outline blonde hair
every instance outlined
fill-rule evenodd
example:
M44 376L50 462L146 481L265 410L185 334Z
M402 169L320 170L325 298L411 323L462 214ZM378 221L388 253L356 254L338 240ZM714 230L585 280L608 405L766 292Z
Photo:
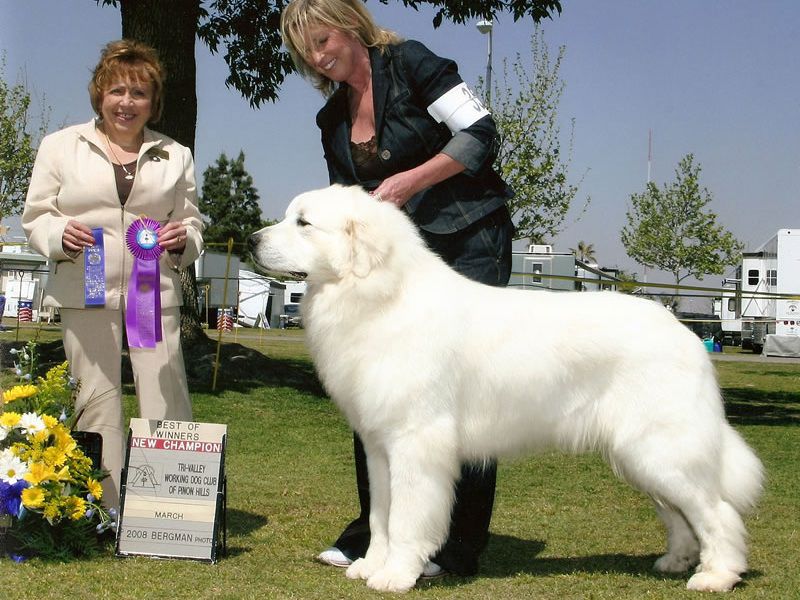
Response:
M399 43L402 39L397 33L377 25L361 0L292 0L282 12L280 26L282 38L298 71L326 96L330 96L336 89L336 83L320 74L309 65L308 59L311 53L308 43L308 32L312 26L325 25L354 35L364 47L377 47L382 53L386 46Z
M89 84L89 93L92 106L96 114L102 118L101 110L103 98L106 90L117 79L151 83L153 94L150 122L155 123L160 119L163 109L163 89L165 77L164 69L155 50L146 44L132 40L124 39L108 43L101 52L100 60L94 69L92 78Z

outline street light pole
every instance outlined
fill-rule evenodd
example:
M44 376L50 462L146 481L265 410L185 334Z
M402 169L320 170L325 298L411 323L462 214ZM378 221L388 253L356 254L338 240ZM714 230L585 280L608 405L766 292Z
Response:
M486 89L485 100L487 107L490 105L491 97L492 56L492 40L493 22L490 20L482 20L475 25L481 34L488 34L488 42L487 59L485 83Z

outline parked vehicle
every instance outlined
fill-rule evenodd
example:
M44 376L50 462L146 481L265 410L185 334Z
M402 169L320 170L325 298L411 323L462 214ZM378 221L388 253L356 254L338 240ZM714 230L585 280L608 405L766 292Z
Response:
M297 303L284 304L284 312L280 316L282 328L297 327L302 327L302 318L300 312L300 305Z
M780 229L773 237L753 252L744 252L742 261L734 277L723 281L723 293L718 309L723 325L723 330L733 337L738 329L743 348L751 347L755 353L761 353L769 336L776 336L775 341L800 345L800 253L800 229Z

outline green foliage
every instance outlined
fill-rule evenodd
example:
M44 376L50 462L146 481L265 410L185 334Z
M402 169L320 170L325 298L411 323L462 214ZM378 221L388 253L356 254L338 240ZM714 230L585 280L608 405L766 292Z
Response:
M280 14L289 0L212 0L205 2L197 0L198 23L181 22L169 24L174 27L196 27L198 37L208 46L212 53L217 53L224 46L223 56L230 70L225 84L237 90L255 107L259 107L264 101L277 102L280 85L294 69L289 54L282 50L282 42L279 31ZM461 24L476 18L493 18L500 13L510 13L515 21L530 16L535 22L561 12L561 0L401 0L404 6L418 10L420 6L430 5L438 9L432 21L433 27L439 27L444 19ZM101 5L121 6L133 0L94 0ZM378 0L385 5L390 0Z
M199 208L204 217L206 228L204 232L204 240L206 244L227 244L229 238L233 238L234 242L244 243L248 236L264 226L259 205L259 196L250 175L245 168L245 154L241 151L236 159L230 160L223 152L214 165L210 165L204 172L202 190L199 200Z
M694 155L688 154L680 161L675 173L675 180L659 188L650 181L642 194L631 194L631 205L626 214L628 224L621 230L621 240L629 256L643 265L672 273L676 284L691 276L701 279L707 274L722 274L726 266L736 264L740 258L743 244L716 222L718 216L707 208L713 197L706 188L701 188L699 183L701 167L694 164Z
M211 2L209 11L204 11L198 29L198 36L215 55L221 44L225 46L224 58L229 68L229 74L225 81L226 85L237 90L257 109L264 100L277 102L279 87L294 68L288 52L281 51L282 41L280 34L280 15L287 1L217 0Z
M561 13L561 0L416 0L402 0L404 5L418 10L418 7L427 4L438 8L433 20L434 27L439 27L445 19L453 22L462 24L470 20L479 19L495 19L498 13L507 12L512 13L514 22L529 15L535 23L544 18L551 18L555 12ZM389 0L380 0L382 4L387 4Z
M531 38L531 50L530 65L526 64L518 53L511 68L516 82L511 81L508 63L504 60L502 84L495 84L492 94L491 111L496 123L501 144L495 165L516 195L509 203L509 208L517 228L517 239L527 238L532 243L545 243L561 231L572 202L577 194L578 185L569 183L567 176L572 156L572 134L566 153L562 152L559 127L557 123L557 110L565 85L559 74L565 51L563 45L552 61L542 30L537 26ZM477 86L479 93L483 93L486 82L481 80ZM581 212L585 211L589 201L588 197Z
M595 252L593 244L584 242L585 241L580 240L576 248L570 248L569 250L580 260L584 262L589 262L591 263L596 262Z
M288 53L282 50L282 42L279 31L280 15L288 0L213 0L202 12L197 34L214 54L222 44L228 51L223 55L230 72L225 84L238 90L255 108L265 101L277 101L279 87L294 68ZM417 10L426 4L438 8L431 24L438 28L445 19L458 24L477 18L493 18L498 13L511 13L515 21L528 16L537 22L561 10L560 0L453 0L402 0L403 5ZM379 0L385 5L390 0Z
M96 527L99 522L97 519L63 520L55 528L37 513L26 512L9 531L8 551L13 554L29 557L34 556L42 560L65 561L75 558L93 557L110 550L113 534L97 535Z
M46 111L43 112L38 131L30 132L31 95L23 84L10 85L6 80L5 69L5 54L0 59L0 218L21 213L30 179L38 141L43 135L47 125Z

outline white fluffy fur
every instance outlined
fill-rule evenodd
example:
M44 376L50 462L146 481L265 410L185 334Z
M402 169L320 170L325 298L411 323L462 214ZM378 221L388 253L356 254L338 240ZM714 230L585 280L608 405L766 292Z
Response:
M401 592L413 587L426 562L444 542L448 529L455 480L461 463L555 447L570 452L599 451L617 475L651 497L667 529L667 552L654 565L661 572L681 572L698 565L687 586L692 590L729 591L746 571L746 533L741 515L754 506L761 490L762 464L726 420L712 364L699 339L657 303L616 293L561 293L520 291L482 286L459 275L426 248L412 223L390 204L377 202L358 189L335 186L302 194L291 201L284 220L253 235L250 241L256 261L271 272L307 272L308 290L301 311L312 356L324 386L365 444L371 487L371 544L366 556L347 569L347 577L365 579L372 589Z

